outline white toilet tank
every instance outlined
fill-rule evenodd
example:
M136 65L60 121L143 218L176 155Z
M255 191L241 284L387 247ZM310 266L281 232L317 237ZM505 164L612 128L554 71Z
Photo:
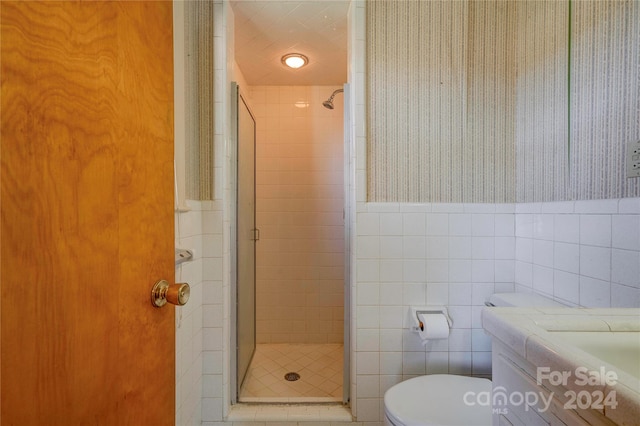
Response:
M385 425L392 426L463 425L491 425L492 414L490 406L473 405L473 396L481 392L491 392L491 382L487 379L453 375L438 374L422 376L407 380L393 386L384 394ZM498 293L490 296L487 306L506 307L562 307L566 305L534 293ZM464 402L466 397L471 402L467 406Z

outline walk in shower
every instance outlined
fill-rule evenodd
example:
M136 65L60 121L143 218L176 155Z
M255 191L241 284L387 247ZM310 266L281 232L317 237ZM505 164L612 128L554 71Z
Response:
M336 100L332 111L322 105L335 87L321 86L251 86L239 89L234 85L237 105L237 183L236 336L237 402L342 402L347 398L344 392L345 286L344 171L344 124L342 100Z

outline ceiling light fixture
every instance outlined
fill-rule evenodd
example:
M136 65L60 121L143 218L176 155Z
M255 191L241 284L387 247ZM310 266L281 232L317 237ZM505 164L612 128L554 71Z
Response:
M309 62L308 58L304 55L296 53L292 53L285 55L281 58L281 62L285 65L291 68L296 69L300 68L304 66Z

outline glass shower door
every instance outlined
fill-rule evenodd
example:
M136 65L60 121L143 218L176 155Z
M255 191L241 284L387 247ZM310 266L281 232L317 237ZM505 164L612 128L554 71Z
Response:
M237 393L241 387L255 350L256 343L255 272L255 245L257 238L257 231L255 223L255 121L237 85L234 84L237 113L237 216L236 243L237 250L236 267L237 280L236 289L236 327Z

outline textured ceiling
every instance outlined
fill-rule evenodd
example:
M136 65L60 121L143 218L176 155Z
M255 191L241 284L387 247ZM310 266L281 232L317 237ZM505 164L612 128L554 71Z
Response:
M341 85L346 82L347 68L347 16L349 1L313 1L237 0L230 2L235 16L235 55L236 61L249 85ZM309 64L297 70L292 70L281 64L281 56L293 52L305 54L309 59Z

